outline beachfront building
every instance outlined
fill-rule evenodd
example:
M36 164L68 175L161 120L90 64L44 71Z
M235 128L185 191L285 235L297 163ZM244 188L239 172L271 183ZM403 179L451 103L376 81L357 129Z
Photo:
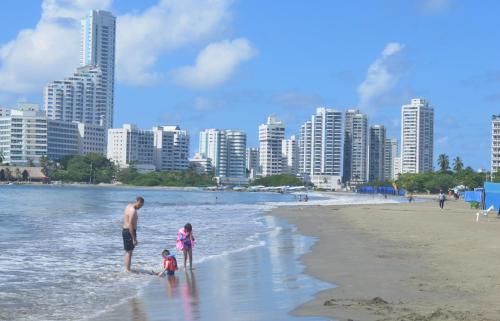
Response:
M385 157L386 133L386 128L382 125L373 125L370 127L369 152L369 167L368 165L369 173L369 181L384 181Z
M101 89L104 93L104 98L102 102L103 106L96 111L103 116L103 126L107 129L113 127L114 95L115 54L116 17L108 11L99 10L92 10L85 18L81 20L81 31L80 66L99 66L102 77Z
M96 153L105 156L107 152L107 133L104 126L92 124L77 122L78 134L78 154L85 155L91 153Z
M282 147L282 142L285 137L285 129L284 124L273 115L272 115L267 118L267 123L259 125L259 143L260 156L259 158L262 177L263 176L277 175L282 173L283 166Z
M104 126L105 135L107 129L112 127L113 119L114 68L115 52L115 18L110 12L95 10L82 20L80 66L73 75L62 80L56 80L48 83L44 90L44 105L48 119L70 122L76 121L87 124Z
M365 183L367 181L368 169L368 120L367 115L362 113L356 109L349 109L345 112L344 135L344 151L343 174L343 180L344 182L354 186Z
M259 148L247 148L246 151L246 170L248 174L248 177L253 180L254 179L260 174L259 158L260 154Z
M107 141L107 158L116 163L121 168L126 168L132 165L140 171L150 171L155 170L154 161L154 135L152 131L142 130L131 124L124 124L122 128L113 128L108 130Z
M58 160L67 155L75 155L79 154L79 147L78 122L70 122L48 119L47 122L47 157L52 160Z
M500 115L492 115L492 135L491 142L492 140L491 151L491 176L495 176L500 169Z
M23 103L19 105L18 109L12 109L9 116L0 117L0 152L3 157L3 163L18 166L25 166L33 164L38 164L41 157L47 155L47 119L44 112L39 109L38 105L34 104Z
M299 169L299 145L298 140L294 134L288 139L284 139L282 142L283 169L283 173L286 173L296 175Z
M206 129L200 132L199 153L201 156L211 160L211 162L215 176L221 178L239 178L234 182L242 182L246 180L246 134L242 131L237 130L213 129ZM244 178L245 180L240 180Z
M10 116L10 109L5 108L1 107L0 108L0 117L6 117Z
M58 80L48 83L44 90L44 101L45 109L48 119L69 122L75 121L80 122L97 125L103 125L106 120L106 111L105 98L106 94L102 86L102 74L99 66L86 66L77 69L74 75L63 80Z
M410 104L403 105L401 115L401 173L421 173L433 171L433 152L434 130L434 110L425 99L418 98L411 100Z
M196 153L193 158L189 159L190 164L193 166L198 174L202 174L213 173L212 163L210 159L201 154L197 153Z
M57 160L68 155L85 155L91 153L97 153L102 155L106 155L106 138L104 128L103 126L82 123L80 122L70 122L48 119L47 122L47 155L50 159Z
M316 187L331 189L339 189L341 184L341 163L342 129L342 113L336 110L322 107L316 109L316 113L312 115L311 120L305 122L301 127L299 146L299 173L307 181L311 181Z
M384 162L384 180L396 180L397 176L396 175L400 173L395 171L396 167L395 162L399 154L399 147L397 139L385 139Z
M155 126L152 131L154 136L154 163L157 170L166 171L180 171L187 170L189 163L189 150L190 136L186 130L181 130L179 126Z

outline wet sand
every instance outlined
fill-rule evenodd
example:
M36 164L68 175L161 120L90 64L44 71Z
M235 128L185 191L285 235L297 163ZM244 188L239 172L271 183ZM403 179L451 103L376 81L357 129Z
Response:
M273 213L296 225L301 233L319 238L312 251L302 257L307 273L324 281L339 285L339 287L319 292L313 300L302 305L293 312L299 316L324 316L338 320L389 321L396 320L419 321L455 320L466 321L486 321L500 320L500 220L494 216L484 217L476 224L476 211L469 208L468 204L461 201L447 201L444 210L440 210L436 201L423 203L345 206L325 206L286 208L277 209Z
M225 321L242 320L254 321L259 320L265 321L269 320L324 321L328 319L317 317L301 318L289 315L291 311L300 304L309 300L319 291L327 288L331 285L319 281L303 273L304 267L299 261L299 257L308 251L313 243L313 239L294 233L294 227L273 216L266 216L269 226L278 226L259 238L266 244L225 255L221 255L196 264L196 270L184 272L181 268L174 277L160 278L152 276L152 283L145 287L141 294L128 299L124 303L90 320L93 321L151 321L180 320L185 321L204 320L208 321L217 320Z

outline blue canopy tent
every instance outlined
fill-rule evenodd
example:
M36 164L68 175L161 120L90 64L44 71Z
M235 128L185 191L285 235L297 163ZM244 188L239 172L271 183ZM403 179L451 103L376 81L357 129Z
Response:
M497 212L500 208L500 183L486 182L484 184L485 197L484 200L484 207L482 208L488 208L492 205Z

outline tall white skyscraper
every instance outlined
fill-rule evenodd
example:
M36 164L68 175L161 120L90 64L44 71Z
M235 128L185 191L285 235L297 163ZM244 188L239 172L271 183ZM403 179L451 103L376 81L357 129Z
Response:
M154 163L157 170L164 171L182 171L187 169L189 164L189 149L190 137L186 130L181 130L179 126L158 126L153 127L154 145Z
M102 125L105 129L112 128L113 122L114 90L115 33L115 18L110 12L95 10L82 20L80 66L73 75L63 80L58 80L48 83L44 91L44 102L47 115L49 119L71 122L76 121L94 125Z
M283 166L282 149L282 142L284 138L285 132L284 124L273 115L272 115L267 118L267 122L259 126L260 159L260 165L262 173L262 176L267 176L281 174Z
M500 115L492 115L492 135L491 142L492 140L491 151L491 175L495 175L499 171L500 167Z
M336 110L327 108L317 108L315 115L312 116L310 121L305 122L301 127L301 133L299 145L299 153L300 157L299 166L301 174L309 177L317 186L317 182L329 182L328 188L338 188L340 183L341 175L342 121L342 113Z
M299 144L298 140L294 134L288 139L284 139L282 143L283 167L283 172L291 174L297 174L299 169Z
M246 153L246 169L249 174L249 176L251 179L255 178L257 174L260 174L259 149L257 148L247 148Z
M410 104L402 105L401 122L401 169L402 173L419 173L428 172L433 170L433 151L434 129L434 110L425 99L412 99Z
M399 155L399 145L397 139L386 139L385 143L384 162L384 180L393 180L397 179L398 172L395 172L395 163Z
M348 109L345 113L344 138L344 153L343 176L343 182L350 182L351 185L355 185L363 183L367 181L368 169L368 122L367 115L362 113L356 109Z
M80 65L85 66L89 65L101 68L103 84L105 88L106 98L105 102L106 108L106 114L104 126L107 128L112 128L113 124L114 94L115 53L116 17L109 12L100 10L92 10L81 22L81 40Z
M199 154L211 160L212 167L213 167L215 176L219 177L242 178L246 177L246 134L242 131L232 130L206 129L200 133Z
M382 125L374 125L370 127L369 159L369 181L384 181L385 157L386 133L386 128Z

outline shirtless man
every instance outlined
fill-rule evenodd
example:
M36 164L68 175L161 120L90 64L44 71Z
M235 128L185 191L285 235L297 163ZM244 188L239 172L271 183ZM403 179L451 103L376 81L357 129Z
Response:
M134 203L128 204L124 212L124 220L122 232L125 255L124 257L125 269L127 272L131 272L131 265L132 253L134 249L138 242L136 233L137 225L138 215L137 211L142 207L144 203L144 199L139 196Z

